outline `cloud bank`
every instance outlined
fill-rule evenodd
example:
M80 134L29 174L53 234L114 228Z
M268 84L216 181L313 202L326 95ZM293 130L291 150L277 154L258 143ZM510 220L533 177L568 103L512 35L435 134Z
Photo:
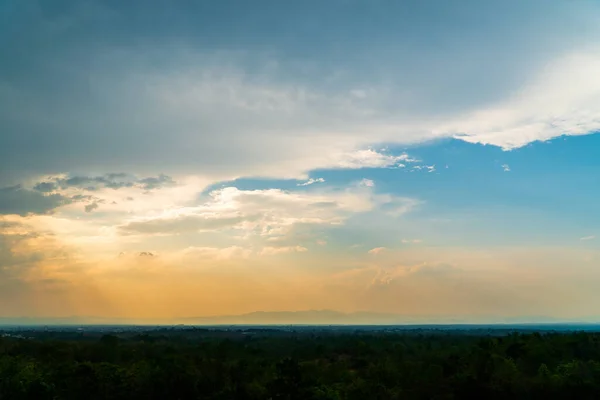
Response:
M430 8L423 4L404 5L385 1L368 6L369 30L354 2L308 2L292 11L268 1L262 13L240 2L237 7L189 5L153 6L136 2L120 4L91 0L79 5L65 0L51 6L29 0L13 6L2 37L12 45L0 70L0 118L3 132L0 136L0 182L13 185L24 176L78 171L116 173L115 166L132 173L155 174L158 167L170 175L194 173L215 181L243 176L302 177L314 169L398 166L403 160L368 150L369 146L385 143L407 145L448 137L510 149L558 136L594 133L600 128L600 81L596 72L600 66L598 8L590 2L504 2L500 5L470 1ZM266 14L278 19L281 25L259 23ZM230 29L241 14L245 23ZM146 182L148 188L165 182ZM27 54L16 51L28 47Z

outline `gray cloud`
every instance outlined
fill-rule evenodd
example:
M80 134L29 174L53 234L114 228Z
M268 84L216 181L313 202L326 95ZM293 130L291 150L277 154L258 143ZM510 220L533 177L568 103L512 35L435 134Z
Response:
M79 194L68 196L61 193L51 193L57 190L70 187L65 184L61 181L69 181L74 185L87 181L84 179L78 179L74 180L66 179L35 184L33 189L28 189L18 185L8 187L0 188L0 215L8 215L13 214L22 216L48 214L52 214L54 210L60 207L75 203L87 203L84 207L85 212L90 212L98 208L100 203L104 203L104 200L91 195Z
M367 5L354 1L306 1L291 5L266 0L251 4L241 1L168 3L155 1L110 2L101 0L44 2L25 0L12 3L10 18L0 28L0 44L5 51L0 70L0 171L28 175L77 171L113 171L116 165L138 173L155 173L158 164L168 174L196 172L212 176L267 175L290 175L325 164L333 150L342 151L380 141L411 142L432 138L430 125L411 125L416 117L426 120L477 111L480 107L498 103L513 95L553 60L598 41L597 7L591 2L569 2L544 0L491 2L471 0L458 2L416 2L380 1ZM81 185L107 184L93 180L76 182ZM48 191L52 187L44 184L38 189Z
M34 190L28 190L18 185L10 187L0 188L0 214L8 215L13 214L24 216L32 214L48 214L58 207L72 203L73 200L60 194L44 194Z
M78 194L73 196L70 198L74 201L86 201L99 200L93 196L89 195L86 195Z
M43 182L40 182L34 185L34 190L46 193L55 191L60 189L77 188L92 191L96 191L102 188L116 189L136 187L146 190L151 190L174 186L177 183L169 176L161 174L156 177L137 178L123 173L109 173L102 176L76 176L65 178L51 178Z
M35 190L46 193L56 191L58 188L57 184L53 182L41 182L36 184L33 188Z
M84 209L86 213L89 213L99 208L99 206L97 202L95 202L85 205Z
M149 190L167 187L175 186L176 182L170 177L161 173L158 177L150 177L138 180L138 184L144 189Z

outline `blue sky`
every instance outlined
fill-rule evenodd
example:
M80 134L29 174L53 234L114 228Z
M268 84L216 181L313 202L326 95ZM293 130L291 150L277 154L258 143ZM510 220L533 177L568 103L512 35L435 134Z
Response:
M0 4L0 206L0 315L58 316L67 315L144 318L313 309L386 312L426 318L454 316L473 321L545 315L565 319L594 319L600 260L600 160L600 46L600 7L593 1L304 1L61 1L8 0Z

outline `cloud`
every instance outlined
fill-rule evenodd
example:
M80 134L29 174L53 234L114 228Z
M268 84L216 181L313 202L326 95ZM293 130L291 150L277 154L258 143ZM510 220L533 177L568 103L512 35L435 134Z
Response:
M418 199L385 195L381 195L378 206L379 210L385 214L395 217L399 217L407 213L412 211L416 208L422 205L424 202Z
M43 194L32 190L26 189L19 185L15 186L0 188L0 214L8 215L13 214L24 216L32 214L47 214L52 212L57 208L72 203L74 200L59 194Z
M508 164L504 164L501 166L504 172L510 172L511 170L510 166Z
M97 202L95 202L85 205L84 209L86 213L89 213L99 208L99 206Z
M294 228L300 225L339 225L355 213L368 212L379 206L387 207L390 212L406 212L413 206L414 201L387 195L374 195L369 191L350 189L343 192L330 191L310 192L296 192L277 189L253 190L243 190L233 187L226 187L209 193L204 203L198 206L173 208L158 215L133 218L119 226L120 233L125 235L140 234L178 234L191 232L235 229L250 235L273 239L284 237L292 233Z
M585 241L592 240L596 238L594 235L590 235L590 236L581 237L580 239L581 241Z
M301 5L292 13L273 3L263 7L283 23L275 26L258 25L259 12L246 5L232 10L217 4L213 13L191 12L196 6L171 5L168 12L147 8L141 17L138 2L108 6L103 1L88 1L85 6L63 8L62 19L31 1L17 6L2 38L12 45L0 70L0 117L3 134L0 138L0 169L8 183L47 173L113 171L116 165L140 174L155 174L157 167L173 177L192 171L211 181L247 176L301 178L314 169L399 167L405 160L369 148L385 144L411 145L453 135L470 142L491 144L508 149L566 134L587 134L599 129L598 37L597 7L588 2L566 5L559 1L548 4L537 1L499 6L474 2L432 8L420 3L408 12L400 5L368 6L377 24L365 32L354 4L329 3ZM224 22L244 18L249 24L232 29L229 23L216 24L208 15L221 15ZM437 21L435 30L422 28L433 18ZM42 44L45 39L57 44L51 51ZM201 20L191 23L189 15L198 15ZM458 22L464 17L474 23L466 25ZM99 33L113 31L109 37ZM27 54L17 52L28 47ZM40 189L52 189L46 183Z
M113 189L132 188L134 187L146 190L152 190L175 186L177 183L169 176L161 174L156 177L137 178L124 173L109 173L102 176L82 176L60 177L51 177L44 181L36 183L32 189L45 193L72 188L83 189L89 191L97 191L103 188Z
M175 234L204 231L209 231L235 227L245 221L251 221L257 217L252 215L248 216L224 216L202 215L192 215L179 216L174 218L160 218L145 220L133 221L119 227L120 232L125 235L130 234Z
M308 186L317 183L322 183L326 181L322 178L318 178L314 179L315 178L310 178L305 182L297 184L297 186Z
M265 255L269 256L272 255L276 255L295 252L295 253L300 252L306 252L309 250L308 249L302 246L287 246L285 247L264 247L260 252L261 255Z
M374 187L375 185L374 181L369 179L364 178L359 182L359 186L370 187Z
M457 268L448 264L433 264L423 263L414 265L396 265L392 267L367 267L367 270L372 270L374 275L369 283L369 289L372 290L381 285L390 285L398 281L410 279L427 278L431 278L438 279L442 277L446 277L452 274L456 274L461 271Z
M45 287L105 278L103 289L124 306L135 300L138 312L157 312L153 306L192 310L199 302L227 309L246 308L253 297L271 291L260 304L270 306L274 298L299 307L310 303L310 295L298 303L286 282L309 294L310 284L328 281L328 272L359 266L356 279L338 303L347 306L364 299L369 306L426 309L433 304L450 311L479 306L483 298L491 309L515 307L513 289L525 305L540 292L541 282L552 290L540 294L549 303L580 294L560 277L585 286L586 269L599 259L591 252L561 257L561 265L584 265L578 272L526 269L528 265L556 264L552 253L533 260L529 253L510 258L499 252L475 255L477 249L466 249L460 258L405 238L424 236L437 243L447 234L459 241L470 239L469 228L481 222L458 192L437 198L432 181L418 172L434 172L448 161L433 159L434 149L416 149L418 145L452 137L509 150L558 136L591 133L600 129L600 40L599 8L591 2L565 3L559 0L441 3L433 7L427 2L358 5L348 1L247 4L232 8L217 1L206 14L199 2L171 3L157 9L141 3L92 0L59 5L23 0L13 6L10 21L0 27L0 42L6 50L0 68L0 208L2 283L11 281L13 294L20 288L31 290L30 302L49 300ZM388 186L391 171L359 171L384 168L415 172L405 184ZM261 178L282 178L295 190L263 189L279 181ZM509 305L494 304L483 290L498 287L497 301L509 299ZM1 290L0 312L11 302L6 284ZM369 281L369 296L354 301L354 293ZM424 213L397 220L422 204L430 206ZM400 193L421 193L431 196L430 204ZM326 302L339 294L326 291L313 298ZM392 236L399 250L372 247L387 243ZM152 297L171 282L173 289L157 300ZM287 254L286 267L268 254ZM352 180L351 186L331 186L339 178ZM433 156L421 162L416 157L420 150ZM265 16L274 17L280 24L263 24ZM440 226L441 220L454 220L453 226ZM362 243L362 249L347 250L354 243ZM132 257L107 258L122 252ZM376 23L364 25L365 14ZM490 238L477 236L477 244Z
M416 165L418 166L413 166L413 170L423 170L429 172L435 172L435 165Z
M141 179L137 182L143 189L148 190L158 189L166 187L171 187L176 185L176 182L170 177L161 173L158 177L150 177Z
M593 315L598 296L597 285L600 278L596 266L600 258L598 251L550 247L534 249L493 247L485 249L416 246L382 252L376 256L350 254L322 259L317 258L304 246L296 244L282 247L227 245L192 246L183 250L159 251L132 251L121 257L104 257L95 261L78 259L78 253L58 242L56 237L48 233L33 230L17 216L0 218L0 312L4 315L55 316L78 315L155 317L193 316L213 314L232 314L260 310L272 310L275 299L278 308L293 310L321 307L351 311L367 310L425 317L433 321L441 316L469 319L486 318L496 322L503 315L537 315L549 313L568 316ZM286 257L285 268L281 264L280 256ZM565 269L566 262L574 267Z
M385 154L371 149L365 149L341 154L328 165L331 168L353 169L370 168L381 168L402 167L406 166L402 162L408 163L417 162L418 160L411 157L405 153L397 156Z
M540 72L534 80L517 91L515 95L496 105L473 112L456 121L456 127L447 130L455 132L457 137L470 142L495 145L507 149L514 149L535 141L544 141L563 135L580 135L594 133L600 130L600 79L595 72L600 66L600 50L596 48L585 48L572 51L556 60Z
M418 239L403 239L402 238L401 243L406 244L417 244L422 243L422 240Z
M249 258L253 253L252 249L246 248L239 246L231 246L227 247L189 247L183 251L186 257L190 257L196 259L222 260L239 259L237 258L245 259Z
M149 177L139 178L132 174L120 173L108 173L100 176L64 175L50 176L41 181L35 180L27 186L23 185L12 186L0 190L0 208L4 197L4 208L8 207L7 202L18 203L20 207L31 207L31 214L40 214L53 212L60 207L61 211L74 212L75 208L68 206L84 203L83 211L88 214L98 209L102 203L106 212L127 211L131 206L125 203L134 199L127 194L143 195L136 200L136 210L142 210L149 201L166 197L162 194L157 194L165 189L170 189L168 193L175 194L183 189L187 190L186 184L177 182L169 176L162 174L155 177ZM196 186L195 191L201 190L202 186ZM19 215L24 215L28 210L23 210Z
M384 247L376 247L378 248L374 248L368 251L368 254L377 255L385 251L387 249Z

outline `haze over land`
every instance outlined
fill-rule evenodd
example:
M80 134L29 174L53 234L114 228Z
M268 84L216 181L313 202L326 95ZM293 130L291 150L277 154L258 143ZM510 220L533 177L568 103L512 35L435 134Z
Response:
M79 316L56 318L24 317L0 318L0 326L10 327L45 326L86 326L93 331L93 326L171 326L175 325L184 326L261 326L268 325L317 326L394 326L398 328L416 326L438 326L442 325L450 327L484 325L490 327L515 326L537 324L538 328L544 326L548 329L568 328L579 329L583 326L600 329L596 323L600 318L594 316L584 320L575 320L542 316L508 317L504 318L496 316L447 316L443 315L413 316L367 312L360 312L342 313L330 310L308 310L304 311L286 312L281 311L271 312L253 312L248 314L176 318L126 318Z
M233 323L337 323L413 322L596 321L600 282L600 64L600 4L590 1L372 1L219 1L215 2L10 0L0 4L0 242L0 317L7 321L75 320L80 321L211 321L211 315Z

